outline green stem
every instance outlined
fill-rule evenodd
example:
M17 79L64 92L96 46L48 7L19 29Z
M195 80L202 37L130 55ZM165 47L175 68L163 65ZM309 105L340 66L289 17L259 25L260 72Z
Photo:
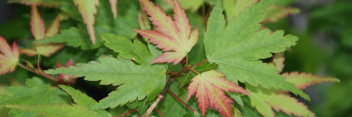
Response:
M160 117L166 117L164 115L159 109L155 108L154 110L158 113Z

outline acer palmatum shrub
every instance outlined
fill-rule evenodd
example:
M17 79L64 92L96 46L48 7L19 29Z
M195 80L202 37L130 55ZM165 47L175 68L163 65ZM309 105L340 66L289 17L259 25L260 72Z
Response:
M284 66L284 52L296 44L298 39L295 35L285 34L283 30L272 31L261 24L268 22L274 22L283 17L297 12L297 9L284 6L279 0L239 0L235 2L230 0L216 1L157 0L157 4L147 0L132 1L126 0L92 0L88 1L80 0L11 0L7 2L24 4L26 9L30 9L28 21L29 29L32 35L12 43L12 47L2 36L0 40L0 71L2 75L13 71L7 79L13 83L1 87L0 96L0 116L21 117L100 117L123 116L164 116L169 117L192 116L222 116L226 117L239 116L253 117L258 116L273 117L278 111L289 115L309 117L315 116L299 98L310 101L310 97L301 90L315 84L325 82L339 82L336 78L319 77L311 74L298 72L282 73ZM102 90L111 92L101 98L92 92ZM22 81L17 81L12 78L22 77ZM165 13L165 11L172 11L172 15Z

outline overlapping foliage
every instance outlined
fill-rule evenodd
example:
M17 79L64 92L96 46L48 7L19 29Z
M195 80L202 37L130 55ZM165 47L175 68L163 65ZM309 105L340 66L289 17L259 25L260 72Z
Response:
M0 112L6 114L0 116L21 117L51 116L56 117L75 117L79 116L96 117L105 117L129 115L133 116L143 114L144 117L152 115L183 116L248 116L261 115L267 117L275 116L276 112L281 111L288 115L305 116L310 117L315 115L301 102L292 95L299 96L307 100L311 98L301 90L314 84L325 82L339 82L334 78L324 78L305 73L294 72L290 73L282 73L284 59L282 53L273 57L273 53L280 53L295 45L298 38L281 30L273 31L263 26L262 22L272 22L288 14L293 13L292 9L287 9L282 12L276 12L284 7L276 0L238 0L234 2L230 0L204 1L199 1L195 4L190 4L181 0L166 0L167 4L173 7L173 17L169 16L163 8L148 0L131 1L127 0L111 0L107 1L97 0L88 1L78 0L47 1L35 0L10 0L9 3L21 3L31 7L30 30L35 40L32 49L25 49L27 45L20 45L21 52L28 55L39 55L32 60L19 55L19 50L15 42L11 48L4 39L0 37L0 74L13 72L17 66L47 80L43 81L37 78L26 79L26 86L7 86L0 91ZM52 7L60 13L55 17L49 28L45 30L45 20L54 18L43 18L39 13L48 9L38 9L39 6ZM195 12L188 12L187 8L195 11L204 3L211 4L210 12L199 15ZM55 63L63 63L68 61L66 66L59 65L55 69ZM262 60L273 58L272 63ZM106 92L101 96L93 95L102 92ZM78 89L91 94L86 95ZM41 58L42 55L51 58ZM73 85L66 86L57 84Z

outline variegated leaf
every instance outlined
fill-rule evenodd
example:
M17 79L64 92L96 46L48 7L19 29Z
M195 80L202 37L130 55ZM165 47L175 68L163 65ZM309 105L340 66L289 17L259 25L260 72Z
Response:
M226 96L225 92L236 92L244 94L249 95L249 94L246 90L232 82L226 80L224 74L214 70L204 72L198 75L194 78L192 80L189 86L188 87L188 93L187 100L188 100L192 97L190 96L196 95L198 101L198 105L201 111L203 116L206 114L207 108L211 108L216 110L219 111L222 116L228 117L232 117L233 113L233 110L231 104L233 101L227 96Z
M171 63L176 64L180 62L187 54L198 41L198 29L191 31L191 27L184 11L178 1L174 0L174 20L169 16L164 13L160 7L158 7L148 0L140 0L143 10L150 16L149 20L150 19L155 27L154 30L150 31L136 29L135 31L142 35L144 37L149 39L151 43L156 44L157 47L161 49L164 53L153 61L153 63Z
M18 62L19 62L19 51L18 47L16 43L13 43L12 47L10 47L10 46L3 37L0 36L0 75L6 73L14 71L16 67Z

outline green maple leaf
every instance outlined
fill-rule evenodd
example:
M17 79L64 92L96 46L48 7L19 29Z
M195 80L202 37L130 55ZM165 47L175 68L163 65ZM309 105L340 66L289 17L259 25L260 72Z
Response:
M98 103L96 101L83 93L70 87L66 86L60 86L60 88L67 92L71 96L73 100L76 104L70 105L72 104L59 104L55 103L51 104L31 105L24 105L20 104L14 105L7 105L6 107L13 109L18 110L21 112L26 112L27 115L31 113L44 116L57 117L76 117L80 116L89 117L111 117L111 116L107 111L103 110L92 110L91 108L94 104ZM19 111L18 111L14 113L18 113Z
M13 105L11 106L20 105L35 105L56 104L66 104L70 103L68 95L67 95L62 91L56 88L50 86L46 84L38 78L34 78L26 80L26 86L14 86L3 88L0 89L0 111L3 111L5 117L9 116L12 117L38 117L38 114L33 113L17 109L8 108L8 106Z
M92 98L85 94L79 91L72 88L72 87L62 85L59 87L69 94L75 103L80 106L90 109L96 104L97 104L97 101L96 101ZM101 116L109 116L109 113L107 111L103 110L95 110L95 112L100 113Z
M153 60L154 58L149 51L147 47L141 41L137 40L136 39L133 43L128 39L126 37L114 35L112 34L106 34L102 36L102 38L105 42L105 46L106 46L116 52L118 52L121 57L128 59L134 60L139 63L142 64L150 64Z
M43 83L40 79L36 78L32 78L32 79L26 81L27 86L17 86L2 88L0 91L0 108L5 106L7 105L26 104L30 105L41 104L59 104L66 103L70 102L66 99L68 99L67 95L59 89L51 87L50 86Z
M90 41L85 38L89 38L87 35L89 34L81 28L73 27L70 28L61 30L59 34L49 37L43 40L38 40L34 43L42 44L53 43L66 43L66 45L74 47L79 47L84 50L90 49L94 49L100 46L99 42L93 45L92 45Z
M4 38L0 36L0 75L10 72L13 72L16 68L18 61L19 63L19 58L20 54L19 53L19 49L16 43L13 43L12 47L10 46Z
M275 117L275 114L273 110L285 112L286 114L291 115L301 116L308 117L315 117L315 114L309 110L307 106L304 103L300 102L296 99L287 94L280 92L271 92L267 90L258 88L255 89L254 90L252 86L249 91L251 95L249 97L251 101L251 105L257 109L259 113L266 117Z
M206 114L208 108L211 108L216 110L223 116L229 117L233 116L233 109L231 105L234 102L224 93L227 92L235 92L244 94L249 95L249 94L246 90L234 83L230 81L226 80L225 75L220 72L213 70L209 70L211 71L204 72L198 75L194 78L192 80L188 87L187 99L185 100L189 100L194 94L196 96L198 104L199 109L200 109L203 116Z
M291 97L289 93L283 91L269 90L261 88L251 86L247 86L248 89L251 94L249 98L251 101L251 105L257 109L259 113L266 117L274 117L275 115L273 109L277 111L281 111L289 115L292 115L308 117L314 117L315 115L314 113L310 111L306 105L304 103L300 102L295 98ZM300 89L304 89L312 85L320 83L329 82L338 82L340 81L336 78L315 76L307 73L292 72L290 73L286 73L282 74L286 79L289 82L295 85L295 87L299 88ZM281 72L284 67L284 61L285 59L282 52L281 54L276 54L273 58L272 64Z
M84 64L78 64L77 66L73 66L69 68L60 68L53 70L47 70L46 73L53 74L63 74L72 75L78 77L85 76L85 80L92 81L101 81L101 85L107 85L111 84L115 86L118 86L117 90L110 93L109 96L103 99L97 104L92 107L98 109L109 108L107 107L113 108L120 105L123 105L136 100L140 100L144 99L148 96L148 100L152 99L164 88L166 80L165 75L165 67L158 65L137 65L130 61L122 59L117 59L110 57L102 57L99 61L95 61Z
M89 108L93 106L97 103L95 100L83 93L79 91L74 89L71 87L63 85L61 85L60 88L62 89L71 96L71 97L76 104Z
M272 88L276 89L287 90L300 95L306 99L309 99L308 95L304 94L301 90L297 89L292 83L285 81L284 77L280 76L275 68L271 65L262 62L260 59L264 59L272 56L272 53L283 52L287 48L296 44L297 37L290 35L284 36L283 31L278 31L272 32L266 29L260 31L260 22L264 20L269 8L272 4L274 0L264 0L244 10L234 19L226 23L224 19L223 10L220 5L219 1L212 12L208 22L207 30L204 41L205 41L205 46L207 57L210 62L217 63L221 72L225 73L229 80L244 82L256 86L261 86L267 88Z
M161 49L164 53L160 56L155 59L152 63L170 63L177 64L181 62L181 61L198 41L198 28L191 30L191 26L187 17L183 9L177 0L173 1L174 9L174 20L172 20L170 16L166 15L160 7L158 7L149 0L140 0L140 4L142 5L142 9L150 16L149 18L155 27L154 26L154 30L144 30L136 29L135 31L144 37L148 39L151 43L155 44L157 48Z

